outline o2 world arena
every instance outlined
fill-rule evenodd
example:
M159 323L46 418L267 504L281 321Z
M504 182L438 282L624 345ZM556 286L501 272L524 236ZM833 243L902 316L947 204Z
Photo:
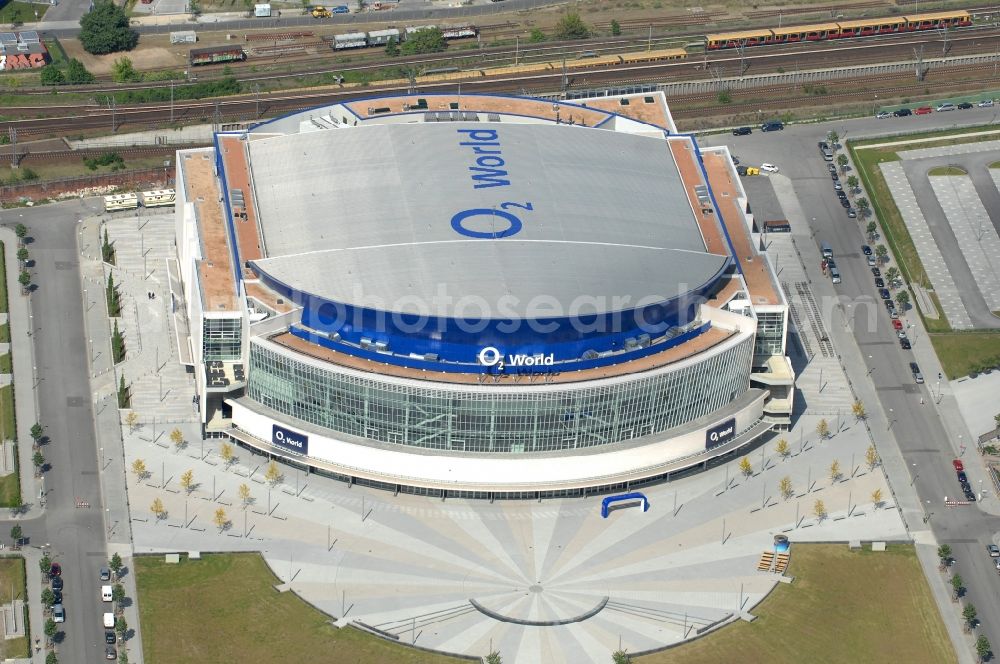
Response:
M731 456L770 430L790 425L795 379L786 352L788 311L727 149L700 150L692 137L678 134L662 93L562 101L494 96L410 95L345 102L301 112L239 131L217 133L213 148L178 152L175 291L181 356L195 375L205 436L222 437L316 473L396 491L445 496L513 498L620 490L663 479Z

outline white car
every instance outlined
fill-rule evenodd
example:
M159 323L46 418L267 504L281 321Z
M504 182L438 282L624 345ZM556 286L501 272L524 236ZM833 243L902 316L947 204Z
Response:
M991 99L987 100L979 101L978 106L982 108L989 107L993 107L995 102Z
M892 113L891 112L883 111L884 112L879 112L876 116L877 119L883 119L892 117Z
M763 163L760 167L760 171L771 173L779 173L779 168L773 164L767 163Z

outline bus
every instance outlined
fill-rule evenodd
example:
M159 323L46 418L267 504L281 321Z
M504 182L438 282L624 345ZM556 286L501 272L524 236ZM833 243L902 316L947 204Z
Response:
M142 192L142 205L147 208L169 206L174 206L176 199L175 189L166 189L164 190L155 190Z
M127 194L119 194L104 196L104 202L105 212L124 210L131 210L139 208L138 196L134 193Z

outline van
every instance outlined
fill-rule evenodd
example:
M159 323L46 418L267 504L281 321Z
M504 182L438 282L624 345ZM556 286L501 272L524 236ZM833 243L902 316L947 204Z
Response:
M833 258L833 253L832 248L828 244L824 242L825 243L821 243L821 253L824 258Z
M103 626L108 629L113 629L115 625L115 618L114 613L107 612L103 614Z
M841 283L841 277L838 268L830 268L830 274L832 283L836 284Z
M101 585L101 595L102 601L107 602L112 602L112 586L108 585Z

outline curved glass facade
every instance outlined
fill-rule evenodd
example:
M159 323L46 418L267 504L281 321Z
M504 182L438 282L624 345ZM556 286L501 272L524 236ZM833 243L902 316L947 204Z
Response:
M664 431L712 412L728 404L748 388L754 339L749 337L728 350L685 368L656 375L637 374L633 380L618 383L566 385L561 389L504 386L479 390L441 389L428 382L426 387L394 382L390 377L348 375L333 365L322 367L295 358L293 353L251 342L248 395L265 406L334 432L399 445L456 451L513 454L566 450L598 446Z

